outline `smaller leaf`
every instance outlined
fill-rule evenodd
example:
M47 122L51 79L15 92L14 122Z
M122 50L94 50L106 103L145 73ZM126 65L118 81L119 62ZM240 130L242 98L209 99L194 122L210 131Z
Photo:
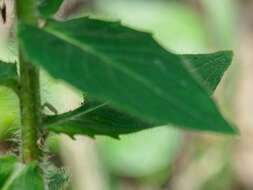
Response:
M64 0L40 0L38 3L38 9L40 13L41 16L45 17L49 17L56 13L60 7L63 1Z
M12 86L15 81L16 83L17 77L17 71L16 64L9 63L5 63L1 61L0 62L0 85L11 86Z
M16 164L19 162L18 158L14 156L9 156L1 158L0 159L0 188L1 190L7 180L11 175L15 169Z
M86 135L92 137L96 135L107 135L115 138L119 138L119 135L124 134L135 132L151 127L156 125L140 120L136 117L130 115L117 110L113 108L108 105L104 104L94 101L88 101L84 105L74 111L59 115L55 116L51 116L47 117L45 121L46 129L57 133L64 133L68 135L73 138L76 134Z
M0 186L1 190L30 190L28 189L35 190L44 190L44 186L42 178L39 174L39 170L37 162L31 162L25 165L19 161L17 157L13 156L6 156L8 157L0 158Z
M18 174L9 187L8 190L26 190L30 189L37 190L44 190L44 187L42 177L39 175L38 166L37 162L32 162L28 164L27 164L19 174Z
M203 84L207 89L208 90L210 95L213 94L214 91L218 85L224 73L230 65L232 60L233 55L233 51L220 51L215 53L209 54L196 54L182 55L182 57L185 61L190 67L191 70L197 75L199 75L202 80L204 84Z

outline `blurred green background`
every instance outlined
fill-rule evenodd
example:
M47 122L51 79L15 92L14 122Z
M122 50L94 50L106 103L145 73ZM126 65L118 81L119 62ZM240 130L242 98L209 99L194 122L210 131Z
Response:
M239 137L224 136L212 133L200 133L180 130L173 127L161 127L144 131L134 134L121 136L121 141L106 137L97 137L95 141L87 137L77 137L76 142L64 135L51 135L46 144L47 148L54 152L49 159L59 166L64 166L72 174L71 182L64 188L70 190L229 190L253 190L253 153L251 144L253 144L253 109L253 53L253 2L249 0L137 0L76 0L70 1L66 0L56 16L59 19L67 19L72 17L87 16L109 20L119 20L125 25L144 31L152 32L155 39L164 47L170 51L178 53L203 53L226 49L231 49L235 53L233 64L225 75L214 96L222 112L234 122L238 124L241 133ZM64 112L79 106L82 101L82 94L61 81L56 81L45 72L41 71L42 101L51 103L60 112ZM19 128L19 116L18 101L14 93L0 86L0 155L7 152L9 144L16 143L12 133ZM12 26L2 29L0 24L0 32L6 32L0 37L1 49L0 58L6 60L13 60L13 43L10 35L5 30L12 30ZM50 114L49 109L44 111Z

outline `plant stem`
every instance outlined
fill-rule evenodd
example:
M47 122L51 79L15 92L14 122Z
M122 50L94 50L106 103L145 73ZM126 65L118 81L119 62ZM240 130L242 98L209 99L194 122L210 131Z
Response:
M21 130L22 142L22 157L24 162L28 162L34 160L38 160L40 155L40 151L37 145L38 140L40 136L41 124L40 96L39 79L39 73L38 69L33 64L26 60L20 51L20 87L21 85L20 94L21 121L22 126Z
M23 22L27 24L31 24L36 25L37 23L37 15L36 4L36 0L16 0L16 8L18 20Z
M22 157L24 164L33 160L39 160L41 153L40 149L38 147L37 143L40 136L42 122L41 121L41 112L40 105L41 107L40 96L39 73L38 68L29 61L25 56L20 47L19 48L19 56L20 78L20 99L21 121L22 126L21 129L22 151ZM18 21L27 24L36 25L37 21L36 9L35 4L35 0L16 0L16 6Z

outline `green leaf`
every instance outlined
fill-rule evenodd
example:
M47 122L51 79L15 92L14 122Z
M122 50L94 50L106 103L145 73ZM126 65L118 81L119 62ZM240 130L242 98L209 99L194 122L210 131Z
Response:
M37 162L32 162L25 165L19 161L16 157L12 156L7 156L9 157L0 158L0 186L1 190L30 190L28 189L37 190L44 190L44 187L42 178L39 174L39 171Z
M102 104L96 101L87 101L84 105L77 109L73 111L63 114L54 116L50 116L46 118L45 123L47 131L52 131L58 133L63 133L67 134L74 139L74 135L80 134L83 135L87 135L93 137L96 135L105 135L110 136L115 138L119 138L119 135L135 132L157 125L145 122L136 117L130 115L117 110L105 104Z
M52 116L48 116L45 121L46 129L57 133L63 133L67 134L73 138L76 134L87 135L93 137L96 135L107 135L118 139L120 135L135 132L152 127L160 126L159 124L149 123L142 121L136 117L133 117L128 114L119 111L105 104L95 101L87 101L84 105L77 109L63 114ZM222 77L223 74L229 66L232 59L232 51L222 51L211 54L183 55L183 58L187 61L189 65L196 74L199 75L212 95Z
M168 52L158 45L149 34L141 32L122 26L118 23L81 18L72 20L65 22L60 22L49 20L46 27L42 29L27 25L20 24L19 29L19 35L20 43L26 54L33 62L42 66L55 78L62 79L83 91L89 96L101 101L109 101L110 105L122 111L130 114L150 123L158 123L162 125L171 124L185 128L199 130L205 130L226 133L235 133L235 130L227 123L219 112L215 104L206 91L197 79L185 65L185 60L179 56Z
M14 171L16 167L15 167L18 162L19 162L18 158L17 158L14 156L6 156L8 157L0 158L0 189L2 189L2 188L5 184L7 180L11 175Z
M60 7L63 1L64 0L40 0L38 3L38 9L41 16L45 17L49 17L56 13Z
M9 63L5 63L1 61L0 62L0 85L4 85L8 86L12 84L13 82L14 81L15 81L17 77L17 73L16 64Z
M38 173L38 165L36 162L32 162L28 164L23 168L20 171L12 182L9 187L6 188L6 190L25 190L29 189L38 190L44 190L44 187L42 178ZM19 170L15 171L16 172Z
M211 95L214 91L218 85L224 73L230 65L233 55L232 51L221 51L214 53L210 54L206 54L186 55L182 55L182 56L185 60L185 62L189 64L192 69L193 72L199 75L202 79L205 87L209 90L209 94Z
M76 134L87 135L93 137L96 135L107 135L118 139L120 135L135 132L152 127L160 126L158 124L145 122L135 117L133 117L128 114L119 111L105 104L96 101L88 100L84 105L77 109L63 114L53 116L49 116L44 120L46 127L47 131L52 131L58 133L64 133L68 135L73 138ZM217 86L223 74L228 67L232 59L232 51L222 51L211 54L187 55L183 55L184 58L195 73L200 76L208 89L209 89L211 94L213 93Z

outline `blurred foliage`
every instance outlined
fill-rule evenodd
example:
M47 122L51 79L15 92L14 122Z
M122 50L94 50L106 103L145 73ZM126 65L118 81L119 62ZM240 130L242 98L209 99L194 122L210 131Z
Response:
M147 31L151 31L156 39L165 47L178 53L198 53L200 52L205 53L208 41L207 30L206 30L204 21L198 13L186 5L182 3L175 1L136 1L114 0L98 0L94 2L96 2L98 15L104 18L116 20L121 20L122 23L135 28Z
M236 33L236 25L238 21L238 1L236 0L214 0L210 1L208 0L204 0L202 1L203 5L203 8L205 12L205 19L209 25L205 26L207 27L209 32L208 33L210 36L210 41L212 41L212 45L217 46L224 48L228 48L231 49L234 45Z
M151 129L140 132L135 134L127 135L121 137L120 141L109 138L98 138L98 145L100 149L101 157L108 168L112 172L117 175L129 177L142 177L150 175L155 172L158 172L164 168L168 167L168 165L174 158L176 154L178 144L182 136L177 129L170 128L166 127L161 127L158 129Z
M227 190L233 189L234 185L234 180L230 180L233 179L234 179L233 172L231 169L232 166L228 164L224 166L219 171L212 176L204 183L200 189L203 190L216 190L214 189Z
M0 106L1 104L0 111L0 140L2 140L12 136L15 131L20 128L19 112L19 108L18 99L15 93L11 90L7 88L1 86L0 89Z

